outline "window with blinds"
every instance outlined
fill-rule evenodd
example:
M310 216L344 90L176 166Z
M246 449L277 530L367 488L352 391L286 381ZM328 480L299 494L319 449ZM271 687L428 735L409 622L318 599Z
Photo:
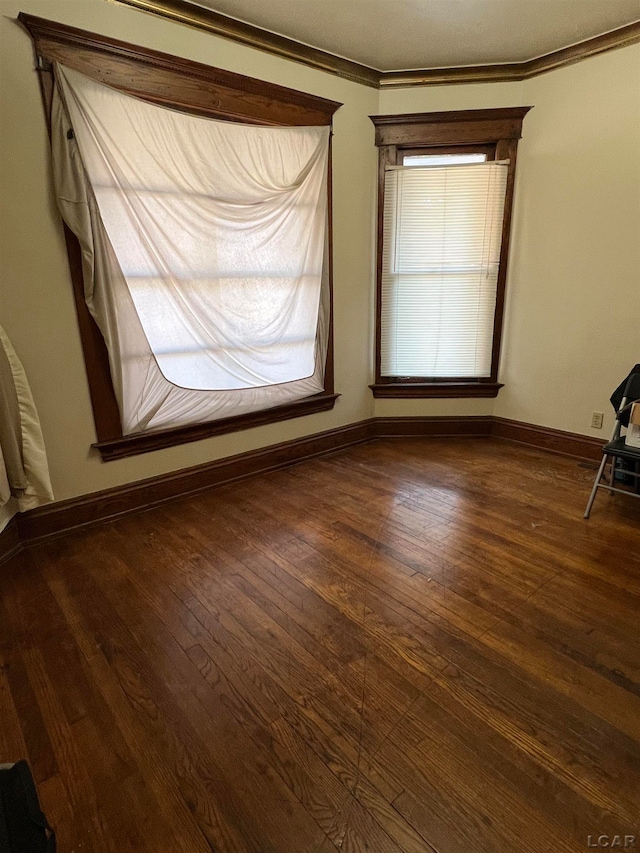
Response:
M441 155L404 157L402 166L389 166L385 172L380 323L380 373L382 377L434 380L451 379L478 380L491 377L493 336L508 168L508 162L487 161L484 153L457 156Z

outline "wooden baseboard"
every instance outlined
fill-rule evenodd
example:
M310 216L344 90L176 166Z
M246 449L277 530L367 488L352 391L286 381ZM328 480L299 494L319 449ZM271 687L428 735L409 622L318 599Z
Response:
M24 546L113 519L243 478L278 469L315 457L378 438L458 436L477 437L494 437L582 460L595 460L600 458L603 443L600 439L491 416L454 417L391 417L371 419L201 465L73 499L46 505L17 516L0 535L0 563L14 555Z
M17 553L21 549L22 545L19 534L16 518L14 517L9 522L5 528L0 533L0 564L8 560Z
M597 438L569 432L497 417L492 417L491 436L505 439L568 457L592 461L601 459L604 439Z
M288 466L292 464L369 440L374 437L374 421L373 419L256 450L111 489L40 507L20 516L18 522L20 538L23 543L30 543L108 520L243 478Z
M454 417L450 416L435 416L431 417L380 417L375 419L375 437L425 437L448 436L490 436L492 428L493 418L489 416Z

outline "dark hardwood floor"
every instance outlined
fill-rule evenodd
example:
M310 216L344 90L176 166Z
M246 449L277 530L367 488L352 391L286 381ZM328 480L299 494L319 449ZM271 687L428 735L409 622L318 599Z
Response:
M202 853L361 853L576 853L597 845L601 836L635 836L640 850L640 501L600 493L589 523L581 519L593 473L576 462L489 438L379 441L238 483L28 550L0 568L0 761L30 760L44 808L59 834L61 853Z

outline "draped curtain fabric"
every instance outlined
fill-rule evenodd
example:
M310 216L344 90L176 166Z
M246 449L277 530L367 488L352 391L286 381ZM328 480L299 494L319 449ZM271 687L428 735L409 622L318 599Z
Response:
M27 510L53 499L43 439L38 417L24 370L4 331L0 326L0 528L15 510Z
M58 64L52 111L52 142L54 174L61 216L81 242L86 302L107 343L114 389L119 404L123 434L213 420L272 407L322 392L328 333L327 207L328 127L263 127L212 120L156 106L113 90Z

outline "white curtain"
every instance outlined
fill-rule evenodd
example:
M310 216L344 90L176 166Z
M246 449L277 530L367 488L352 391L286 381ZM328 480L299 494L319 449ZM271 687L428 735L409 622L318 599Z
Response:
M0 326L0 530L15 512L28 510L53 499L46 454L39 420L25 372L4 330Z
M82 246L86 302L106 340L124 434L218 419L276 406L318 393L323 390L328 331L328 296L326 254L328 127L264 127L216 121L171 110L127 96L58 64L52 114L52 143L55 180L60 211Z

